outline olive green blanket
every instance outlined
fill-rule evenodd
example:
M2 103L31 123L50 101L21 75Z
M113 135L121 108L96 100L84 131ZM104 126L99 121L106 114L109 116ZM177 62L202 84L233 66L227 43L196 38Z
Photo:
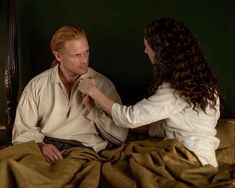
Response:
M77 187L82 188L135 188L140 187L147 188L190 187L231 187L235 186L235 175L234 166L228 162L221 163L218 170L211 166L201 166L195 156L184 147L181 143L176 140L167 140L159 141L156 139L147 139L140 141L131 141L114 149L102 151L98 154L89 149L76 147L63 152L64 159L54 162L47 162L42 156L40 150L35 142L30 142L10 147L0 150L0 188L62 188L73 188ZM234 146L230 146L217 152L220 160L224 161L228 160L231 151L235 151Z

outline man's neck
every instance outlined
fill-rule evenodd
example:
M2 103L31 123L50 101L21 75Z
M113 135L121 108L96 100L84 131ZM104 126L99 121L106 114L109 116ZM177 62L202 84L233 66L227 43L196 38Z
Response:
M62 82L66 89L68 96L70 96L71 92L72 89L74 85L79 77L80 76L73 74L75 75L69 74L65 74L59 69L58 68L59 72L59 76Z

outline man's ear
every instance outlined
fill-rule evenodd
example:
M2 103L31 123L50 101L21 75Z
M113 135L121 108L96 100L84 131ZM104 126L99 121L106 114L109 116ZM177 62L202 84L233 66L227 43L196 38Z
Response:
M59 52L55 51L53 51L53 53L57 61L60 62L61 60L61 56Z

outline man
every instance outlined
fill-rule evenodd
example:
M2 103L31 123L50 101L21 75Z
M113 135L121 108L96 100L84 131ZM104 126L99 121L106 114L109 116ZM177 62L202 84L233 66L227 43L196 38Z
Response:
M125 141L128 133L128 129L116 127L110 116L104 113L98 105L93 103L88 96L82 96L82 94L78 89L79 79L91 77L95 79L98 87L108 96L120 104L120 98L112 82L104 76L89 67L89 45L85 31L81 27L65 26L57 30L51 40L51 49L55 58L54 67L38 75L30 81L24 90L20 99L17 109L13 132L13 144L23 143L34 140L39 146L45 158L49 161L59 160L63 158L60 150L75 146L84 146L89 147L97 152L106 148L109 141L115 144L119 144Z

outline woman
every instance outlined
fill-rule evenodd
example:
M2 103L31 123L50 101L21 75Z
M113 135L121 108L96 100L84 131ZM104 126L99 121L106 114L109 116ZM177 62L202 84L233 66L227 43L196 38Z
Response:
M150 136L164 136L162 137L177 139L182 142L187 149L195 153L202 165L210 164L217 168L218 164L215 155L215 151L219 144L219 139L215 138L216 132L215 127L220 116L219 101L216 76L213 73L209 65L205 59L197 41L189 29L181 22L171 19L163 18L152 22L145 28L144 37L145 52L153 65L153 78L149 88L149 97L140 101L134 105L130 106L122 105L115 103L104 95L101 91L97 89L94 80L90 79L80 80L79 90L94 99L107 113L111 114L117 126L124 126L128 128L135 128L146 125Z

